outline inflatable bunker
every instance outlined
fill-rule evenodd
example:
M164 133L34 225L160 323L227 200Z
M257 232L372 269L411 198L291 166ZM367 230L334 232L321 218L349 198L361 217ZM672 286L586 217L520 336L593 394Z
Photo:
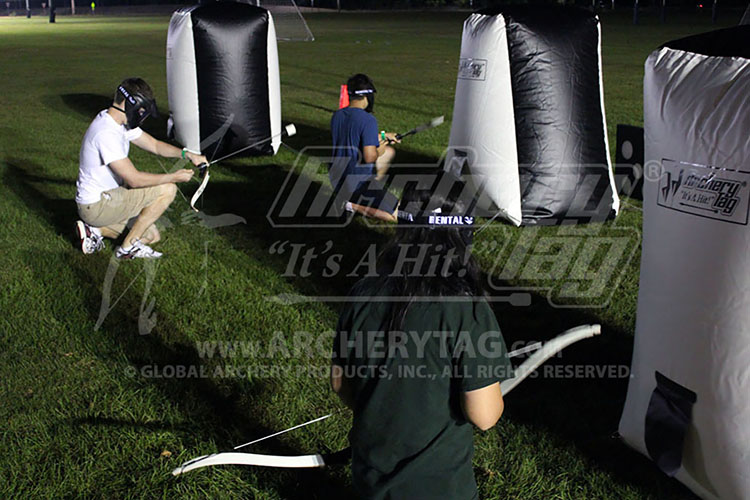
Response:
M464 22L450 143L445 162L445 169L464 177L472 187L482 193L478 205L480 215L499 215L516 225L560 221L580 221L603 220L616 214L619 204L611 168L603 99L600 50L600 25L597 16L585 10L561 7L518 6L479 11Z
M248 150L245 155L271 155L277 151L281 143L281 110L280 83L276 37L273 19L268 10L244 3L217 1L180 9L172 15L167 36L167 73L168 95L174 136L179 143L191 150L202 152L210 158L233 152L273 136L277 137Z
M645 169L642 260L631 376L618 431L626 443L651 458L663 472L679 480L704 499L750 499L750 230L749 223L750 170L750 26L739 26L670 42L652 53L646 60L644 86Z

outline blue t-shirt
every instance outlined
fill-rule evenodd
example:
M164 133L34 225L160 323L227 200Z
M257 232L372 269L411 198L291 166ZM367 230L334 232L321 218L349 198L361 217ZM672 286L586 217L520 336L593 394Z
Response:
M368 180L375 175L375 168L373 163L361 163L364 146L379 146L378 127L376 119L369 113L362 109L351 107L347 107L334 112L331 121L331 130L333 142L333 161L329 175L334 190L338 191L344 187L348 193L354 193Z

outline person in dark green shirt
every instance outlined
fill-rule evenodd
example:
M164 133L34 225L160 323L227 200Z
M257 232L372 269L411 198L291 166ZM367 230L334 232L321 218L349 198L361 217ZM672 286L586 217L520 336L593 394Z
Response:
M406 190L400 205L401 218L394 239L380 257L377 277L368 277L355 285L349 301L341 313L334 342L331 378L332 387L355 414L351 431L353 485L360 497L371 499L472 499L478 496L472 465L473 447L473 424L485 431L493 426L504 411L499 382L513 376L502 334L491 308L484 299L477 266L470 256L473 218L465 216L466 204L451 194L461 190L458 182L446 194ZM435 184L445 186L438 178Z

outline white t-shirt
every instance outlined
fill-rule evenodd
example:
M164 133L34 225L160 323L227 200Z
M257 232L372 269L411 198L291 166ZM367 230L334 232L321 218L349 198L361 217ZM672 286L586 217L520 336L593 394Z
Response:
M85 134L83 139L79 157L79 172L76 184L77 188L76 200L77 204L91 204L99 201L102 193L108 190L116 188L123 184L122 180L108 165L114 161L128 157L130 142L140 137L143 131L139 128L129 130L124 125L120 125L108 114L107 110L103 110L94 119Z

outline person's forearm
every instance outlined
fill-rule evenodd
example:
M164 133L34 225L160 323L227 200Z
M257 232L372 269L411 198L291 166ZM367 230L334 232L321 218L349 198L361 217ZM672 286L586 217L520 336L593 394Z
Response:
M132 188L142 188L155 186L174 182L174 177L172 173L164 174L156 174L138 171L137 175L127 183Z
M381 141L379 146L376 149L378 158L379 157L381 156L386 152L388 144L388 141Z
M156 154L163 157L170 158L178 158L182 157L182 149L162 141L157 141L156 146Z

